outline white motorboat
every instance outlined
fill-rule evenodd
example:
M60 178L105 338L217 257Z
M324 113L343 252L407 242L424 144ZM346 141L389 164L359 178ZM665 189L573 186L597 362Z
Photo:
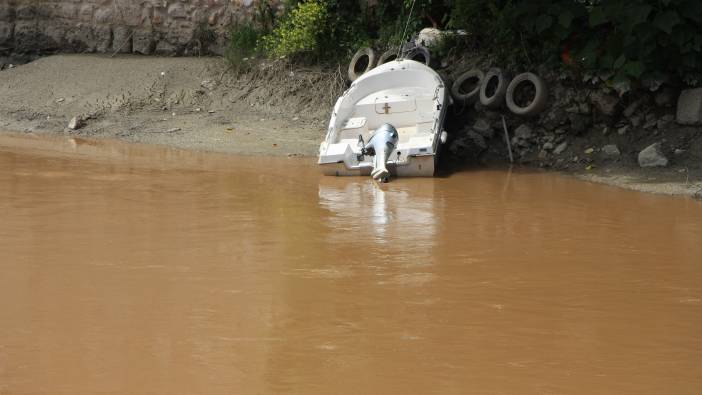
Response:
M386 181L391 174L398 176L433 176L440 146L446 139L443 125L449 98L447 90L441 78L435 71L423 64L412 60L403 59L383 64L360 76L337 101L333 110L325 141L320 144L319 164L326 175L344 176L349 175L371 175L378 180Z

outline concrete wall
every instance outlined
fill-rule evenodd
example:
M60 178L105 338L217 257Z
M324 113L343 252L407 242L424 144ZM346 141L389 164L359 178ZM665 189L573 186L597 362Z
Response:
M233 22L250 19L256 11L259 0L0 0L0 53L32 53L53 51L156 54L169 55L190 55L209 52L220 53L224 50L226 31ZM279 8L279 0L268 2Z

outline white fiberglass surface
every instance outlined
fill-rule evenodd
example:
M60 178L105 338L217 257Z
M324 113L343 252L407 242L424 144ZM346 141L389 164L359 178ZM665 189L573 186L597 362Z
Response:
M381 91L372 93L358 101L353 108L353 112L344 119L340 120L341 127L335 142L347 139L357 139L360 134L366 141L375 129L386 123L393 125L399 132L401 142L419 133L431 133L431 126L439 113L436 107L438 103L433 94L425 89L414 87ZM418 127L418 125L430 124L430 127Z
M405 60L390 62L380 66L359 78L344 95L335 109L335 118L330 126L334 129L334 142L346 139L351 133L356 139L359 134L365 136L384 123L389 123L399 129L413 126L419 123L432 121L438 114L440 105L443 105L443 83L434 71L420 63ZM360 128L345 128L350 119L364 118L364 126Z

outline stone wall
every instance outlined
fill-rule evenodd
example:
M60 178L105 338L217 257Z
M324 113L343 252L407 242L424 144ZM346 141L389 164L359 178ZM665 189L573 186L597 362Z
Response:
M258 6L258 0L0 0L0 53L30 54L60 51L69 52L129 53L171 55L194 55L208 53L223 53L227 29L232 23L252 18ZM275 7L280 7L280 1L272 1Z

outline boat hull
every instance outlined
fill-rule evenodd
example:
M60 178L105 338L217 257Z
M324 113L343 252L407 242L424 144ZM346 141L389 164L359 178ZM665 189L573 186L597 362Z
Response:
M406 163L398 164L390 162L386 165L391 174L396 177L431 177L434 175L437 155L428 155L426 156L411 157ZM337 163L329 163L319 164L323 174L329 176L369 176L373 170L372 166L348 166L342 161Z
M381 129L382 125L389 124L396 130L399 136L397 144L388 156L387 168L394 177L430 177L434 175L441 144L446 140L443 125L447 107L449 103L448 92L441 78L435 71L421 63L409 60L399 60L382 65L358 78L337 101L332 114L325 141L321 143L318 163L324 175L339 176L364 176L371 175L375 161L363 151L364 141L370 141L376 131Z

